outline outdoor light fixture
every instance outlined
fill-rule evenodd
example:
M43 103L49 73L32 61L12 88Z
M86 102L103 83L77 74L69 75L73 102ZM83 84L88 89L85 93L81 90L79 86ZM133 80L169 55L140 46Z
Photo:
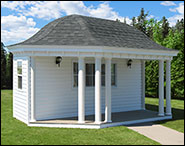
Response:
M132 62L133 62L130 58L127 63L127 67L130 67L131 69Z
M57 58L56 56L56 63L59 68L62 61L62 57L58 56Z

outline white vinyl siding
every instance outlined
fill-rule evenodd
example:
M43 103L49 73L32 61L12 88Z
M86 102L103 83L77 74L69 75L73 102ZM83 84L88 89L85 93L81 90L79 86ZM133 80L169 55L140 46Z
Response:
M28 123L28 99L29 93L28 88L29 78L28 80L29 70L29 57L14 57L13 62L13 116L18 119L24 122L24 123ZM18 87L18 82L20 76L22 79L21 83L22 87L23 88ZM18 70L18 64L21 64L22 62L22 72L19 67L19 73Z
M55 61L55 57L36 57L35 61L36 65L35 80L35 100L36 120L40 120L56 118L70 117L77 116L78 109L77 105L78 101L78 89L73 87L73 62L78 60L74 58L63 57L62 63L60 68L57 67ZM116 86L112 86L112 112L117 112L135 110L141 109L141 60L133 60L132 64L132 68L127 68L127 59L113 59L111 62L116 64ZM94 87L85 87L85 111L86 115L94 114L95 109L94 108L94 91ZM102 92L101 96L102 104L102 113L104 113L105 105L105 87L102 87ZM94 59L85 58L85 63L94 63ZM102 58L102 65L104 62Z

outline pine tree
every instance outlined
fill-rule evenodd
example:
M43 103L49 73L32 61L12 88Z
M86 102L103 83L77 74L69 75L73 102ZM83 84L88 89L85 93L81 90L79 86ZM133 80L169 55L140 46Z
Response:
M166 47L174 49L179 50L179 52L177 56L173 58L172 62L171 63L171 82L172 90L171 88L172 93L172 97L180 98L184 98L184 28L181 30L176 30L175 32L171 29L167 38L165 38L164 43L164 44Z
M169 32L169 28L170 29L168 20L165 18L165 15L162 19L162 35L163 39L166 38Z
M12 89L13 87L13 83L12 85L13 81L13 54L12 53L8 53L7 56L6 71L6 75L7 83L6 81L7 87L7 88Z
M144 9L141 9L141 12L137 19L133 16L131 25L145 33L148 36L154 41L159 44L165 46L165 47L174 49L179 50L178 56L174 57L171 63L171 84L172 98L184 98L184 19L178 20L175 26L171 28L168 21L164 16L161 21L156 21L158 20L151 19L147 21L146 18L147 14L144 13ZM146 95L149 96L158 97L158 66L159 62L157 61L146 61Z
M131 25L134 26L136 25L136 18L134 16L132 19Z
M144 8L142 8L140 14L137 18L138 23L136 24L136 28L140 30L146 34L146 26L147 22L146 18L148 14L147 12L145 15Z
M6 51L4 49L4 45L1 41L1 89L4 88L5 88L6 82Z
M124 19L124 23L126 24L126 16Z
M177 20L177 22L175 26L175 30L178 30L180 33L184 28L184 19L179 20L181 21Z
M115 20L118 22L120 22L120 20L118 19Z
M154 27L157 23L157 21L152 18L153 19L151 19L147 22L146 31L146 35L153 40L153 35Z

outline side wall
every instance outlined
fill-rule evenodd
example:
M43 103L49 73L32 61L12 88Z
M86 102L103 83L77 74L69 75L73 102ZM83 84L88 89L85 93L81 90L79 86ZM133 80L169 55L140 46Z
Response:
M61 67L59 69L55 63L55 57L36 57L35 60L36 71L35 72L35 100L36 120L50 119L55 118L70 117L77 116L78 106L77 107L78 98L77 94L78 90L72 87L72 65L73 61L78 60L74 58L63 58ZM141 109L141 60L134 60L132 64L132 68L131 69L127 67L127 59L113 59L112 62L116 64L117 68L116 72L117 76L117 86L112 87L112 112L117 112L135 110ZM85 108L86 115L94 114L94 87L86 87ZM102 87L102 113L104 112L105 106L105 89L106 88ZM86 59L85 62L94 62L94 59Z
M30 80L29 77L30 72L29 71L29 57L14 57L13 60L13 117L14 117L21 121L25 123L28 123L28 104L29 89L28 85ZM18 83L17 66L17 61L22 61L22 89L18 89Z

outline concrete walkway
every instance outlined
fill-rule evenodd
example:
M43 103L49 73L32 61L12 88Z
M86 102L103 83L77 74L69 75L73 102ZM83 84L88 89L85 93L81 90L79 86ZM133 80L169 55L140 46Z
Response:
M175 130L168 128L164 126L151 123L144 124L128 126L128 128L133 130L153 140L158 142L163 145L184 145L184 133L179 132Z

